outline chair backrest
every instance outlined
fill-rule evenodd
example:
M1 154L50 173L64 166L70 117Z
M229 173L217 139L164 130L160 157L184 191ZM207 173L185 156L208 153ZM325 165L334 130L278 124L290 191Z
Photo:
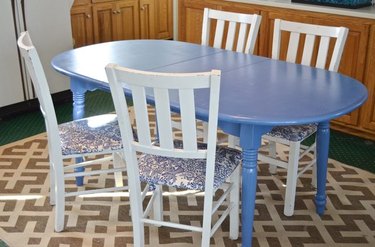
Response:
M289 42L287 50L286 61L289 62L296 63L297 55L299 47L299 43L301 34L305 34L305 39L302 54L301 64L311 66L315 45L316 37L320 37L319 47L318 48L316 58L316 63L314 67L325 69L326 67L331 38L336 38L335 44L329 65L328 70L337 72L339 66L346 40L348 33L348 28L342 27L337 27L325 26L293 22L277 19L275 20L274 29L272 51L272 59L280 59L280 55L282 35L282 31L290 32Z
M37 96L40 104L40 108L44 118L48 135L48 143L50 151L55 153L57 155L61 154L60 141L58 129L58 125L54 108L47 80L44 72L43 67L37 52L36 48L34 47L28 32L27 31L21 33L18 39L17 43L20 50L22 56L25 62L27 70L30 76Z
M237 52L243 52L247 54L249 53L252 54L254 50L256 40L258 33L261 20L261 16L254 14L245 14L222 11L205 8L204 11L202 33L202 37L201 41L202 45L209 45L211 20L216 19L217 20L214 39L213 47L218 48L222 48L225 27L226 23L229 23L228 26L225 44L225 50L233 50L235 47ZM236 45L234 48L234 44L237 39ZM238 34L236 38L237 32Z
M121 67L114 64L110 64L106 66L106 70L116 111L118 117L121 133L126 151L138 151L144 153L159 155L170 157L187 158L207 158L207 162L214 162L216 147L216 136L218 116L218 111L220 84L220 71L214 70L210 72L196 73L160 73L140 71ZM194 96L195 90L207 90L208 87L210 93L209 102L209 109L208 136L207 149L203 150L197 148L196 118L195 101ZM172 130L171 109L172 105L180 108L180 112L182 124L182 137L183 147L175 147ZM149 123L147 107L147 99L150 100L150 94L155 105L156 115L156 120L158 128L158 143L153 143ZM138 141L134 141L132 130L126 99L123 92L124 86L131 91L134 108Z

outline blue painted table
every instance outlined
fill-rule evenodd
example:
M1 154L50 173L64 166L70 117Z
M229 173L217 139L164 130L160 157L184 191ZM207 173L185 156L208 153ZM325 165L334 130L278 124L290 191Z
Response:
M349 113L363 104L367 97L367 90L360 82L341 74L285 62L182 42L157 40L133 40L112 42L93 45L64 52L53 58L52 65L56 70L70 77L74 103L73 110L74 119L82 118L84 114L85 92L89 90L101 89L108 90L108 85L104 68L108 63L114 63L135 69L164 72L191 72L208 71L212 69L220 69L222 73L219 113L219 126L226 132L240 137L240 142L243 152L242 183L242 246L251 246L257 181L257 155L261 142L261 136L271 130L273 126L314 123L318 123L317 140L317 174L318 180L315 201L317 214L323 215L326 202L326 182L329 141L329 121L344 114ZM205 120L208 114L208 108L207 91L201 90L198 94L196 102L198 118Z

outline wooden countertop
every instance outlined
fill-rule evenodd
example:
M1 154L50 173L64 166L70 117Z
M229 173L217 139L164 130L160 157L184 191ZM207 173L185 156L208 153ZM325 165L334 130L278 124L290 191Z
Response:
M225 1L232 2L246 3L266 6L275 7L286 8L300 10L317 12L324 13L355 17L373 19L375 19L375 6L364 7L356 9L352 9L333 7L316 5L308 4L296 3L292 3L291 0L227 0Z

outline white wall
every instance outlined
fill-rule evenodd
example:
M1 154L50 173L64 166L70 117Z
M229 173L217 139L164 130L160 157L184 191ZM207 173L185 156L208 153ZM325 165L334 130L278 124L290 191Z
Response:
M69 82L67 77L56 72L51 66L50 62L53 57L59 53L73 48L73 42L71 29L70 10L74 0L25 0L25 5L26 27L29 32L34 45L36 48L43 64L44 68L50 88L51 93L57 92L69 89Z
M15 28L13 18L12 8L10 0L0 0L0 29L1 33L0 44L0 107L7 105L16 103L24 100L22 85L21 72L19 62L18 52L17 48Z

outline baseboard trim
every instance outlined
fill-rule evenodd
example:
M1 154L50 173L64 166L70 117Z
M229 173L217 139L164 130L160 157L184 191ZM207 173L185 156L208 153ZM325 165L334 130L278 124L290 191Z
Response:
M25 101L10 105L6 106L0 108L0 120L5 120L16 116L27 112L38 111L40 110L39 106L39 102L36 98L34 99ZM65 103L72 102L72 93L69 89L64 91L52 94L52 99L55 105L56 104L61 104Z

